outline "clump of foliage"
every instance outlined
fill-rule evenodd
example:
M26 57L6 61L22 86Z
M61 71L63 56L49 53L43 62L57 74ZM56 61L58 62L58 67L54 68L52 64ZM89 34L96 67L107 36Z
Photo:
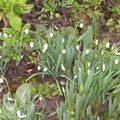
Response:
M59 95L59 92L57 87L56 84L50 84L49 82L45 82L47 83L37 85L33 85L32 88L32 94L34 95L38 94L39 96L44 97L51 98L53 96Z
M39 65L41 66L42 70L42 71L47 72L55 77L58 77L63 74L67 75L72 76L72 68L76 55L78 51L76 48L76 45L77 47L79 41L77 40L80 38L77 38L77 33L72 27L64 28L63 28L59 31L53 31L53 29L45 30L47 29L43 26L39 26L37 31L36 34L36 39L34 44L34 48L32 49L38 53L39 53L40 62ZM73 32L74 30L74 34Z
M0 39L2 44L1 45L0 51L1 57L0 65L1 69L1 70L0 74L1 73L3 74L5 71L5 65L12 59L16 60L18 62L20 61L22 54L23 49L25 49L28 45L31 40L31 31L29 30L30 28L30 24L28 24L24 25L19 31L16 31L12 28L3 28L3 32L1 34Z
M26 83L22 85L17 89L15 96L14 94L13 100L11 97L9 93L4 96L3 100L3 104L1 105L0 106L0 119L5 120L10 120L14 119L15 120L20 119L29 120L27 119L32 119L37 120L37 116L35 108L34 100L32 100L31 95L31 85L27 83Z
M5 22L5 27L9 26L6 24L10 24L11 27L15 30L20 30L22 26L22 20L19 16L26 13L30 12L30 10L31 10L33 6L31 5L26 4L27 0L1 0L0 5L0 21L3 17L4 24Z
M78 57L75 62L75 66L73 68L73 76L74 74L73 80L68 81L66 87L65 91L64 89L65 102L61 104L59 108L57 110L59 120L63 119L68 120L73 119L78 120L87 118L88 119L119 119L120 112L119 111L119 105L120 107L119 101L120 96L119 92L120 92L119 88L118 88L120 84L119 82L120 76L119 77L120 71L119 72L120 65L119 63L120 59L118 55L116 55L116 50L114 47L110 48L110 43L104 40L103 42L98 45L98 41L95 42L95 46L93 49L92 44L87 44L86 45L87 41L83 41L85 46L81 54L78 54ZM104 106L106 105L107 107L105 111L104 111L102 106L106 107ZM115 114L110 114L113 113Z

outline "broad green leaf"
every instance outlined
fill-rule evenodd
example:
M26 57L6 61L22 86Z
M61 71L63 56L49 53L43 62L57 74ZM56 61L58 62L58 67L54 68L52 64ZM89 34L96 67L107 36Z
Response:
M7 14L7 16L9 20L9 22L12 28L17 31L20 31L22 26L22 19L19 17L13 14Z
M16 94L17 98L23 102L24 103L28 100L30 99L31 89L31 85L27 83L26 83L22 85L17 89Z

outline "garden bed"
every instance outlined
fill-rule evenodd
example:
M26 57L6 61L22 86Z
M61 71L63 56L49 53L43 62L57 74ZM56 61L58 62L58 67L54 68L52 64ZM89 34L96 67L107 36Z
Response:
M12 9L13 14L8 14L3 8L3 17L0 22L0 28L1 34L0 38L1 42L1 72L0 92L1 112L3 112L0 116L2 120L20 119L49 120L84 120L95 119L99 120L118 119L120 114L119 109L120 104L119 103L120 69L120 31L120 19L119 15L120 9L119 1L99 1L93 2L75 0L71 1L52 0L48 1L44 0L32 0L27 2L25 7L20 9L14 6ZM11 21L13 16L17 21ZM10 115L4 115L10 110ZM25 13L21 10L26 10ZM21 24L17 23L19 20ZM14 107L8 108L13 105ZM19 96L20 93L21 99ZM8 7L6 3L6 7Z

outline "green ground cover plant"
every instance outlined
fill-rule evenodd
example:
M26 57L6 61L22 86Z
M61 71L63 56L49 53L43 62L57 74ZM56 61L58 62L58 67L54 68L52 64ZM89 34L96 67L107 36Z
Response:
M0 20L3 19L5 27L8 27L9 23L11 27L15 30L20 30L22 26L22 18L21 20L20 15L30 12L30 11L33 6L31 5L26 4L27 0L1 0L0 5Z

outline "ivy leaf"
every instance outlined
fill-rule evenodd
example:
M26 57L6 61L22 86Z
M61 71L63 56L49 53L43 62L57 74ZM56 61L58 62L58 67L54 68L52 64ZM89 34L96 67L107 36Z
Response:
M22 19L17 16L13 14L7 14L8 19L11 27L16 31L20 31L22 26Z

